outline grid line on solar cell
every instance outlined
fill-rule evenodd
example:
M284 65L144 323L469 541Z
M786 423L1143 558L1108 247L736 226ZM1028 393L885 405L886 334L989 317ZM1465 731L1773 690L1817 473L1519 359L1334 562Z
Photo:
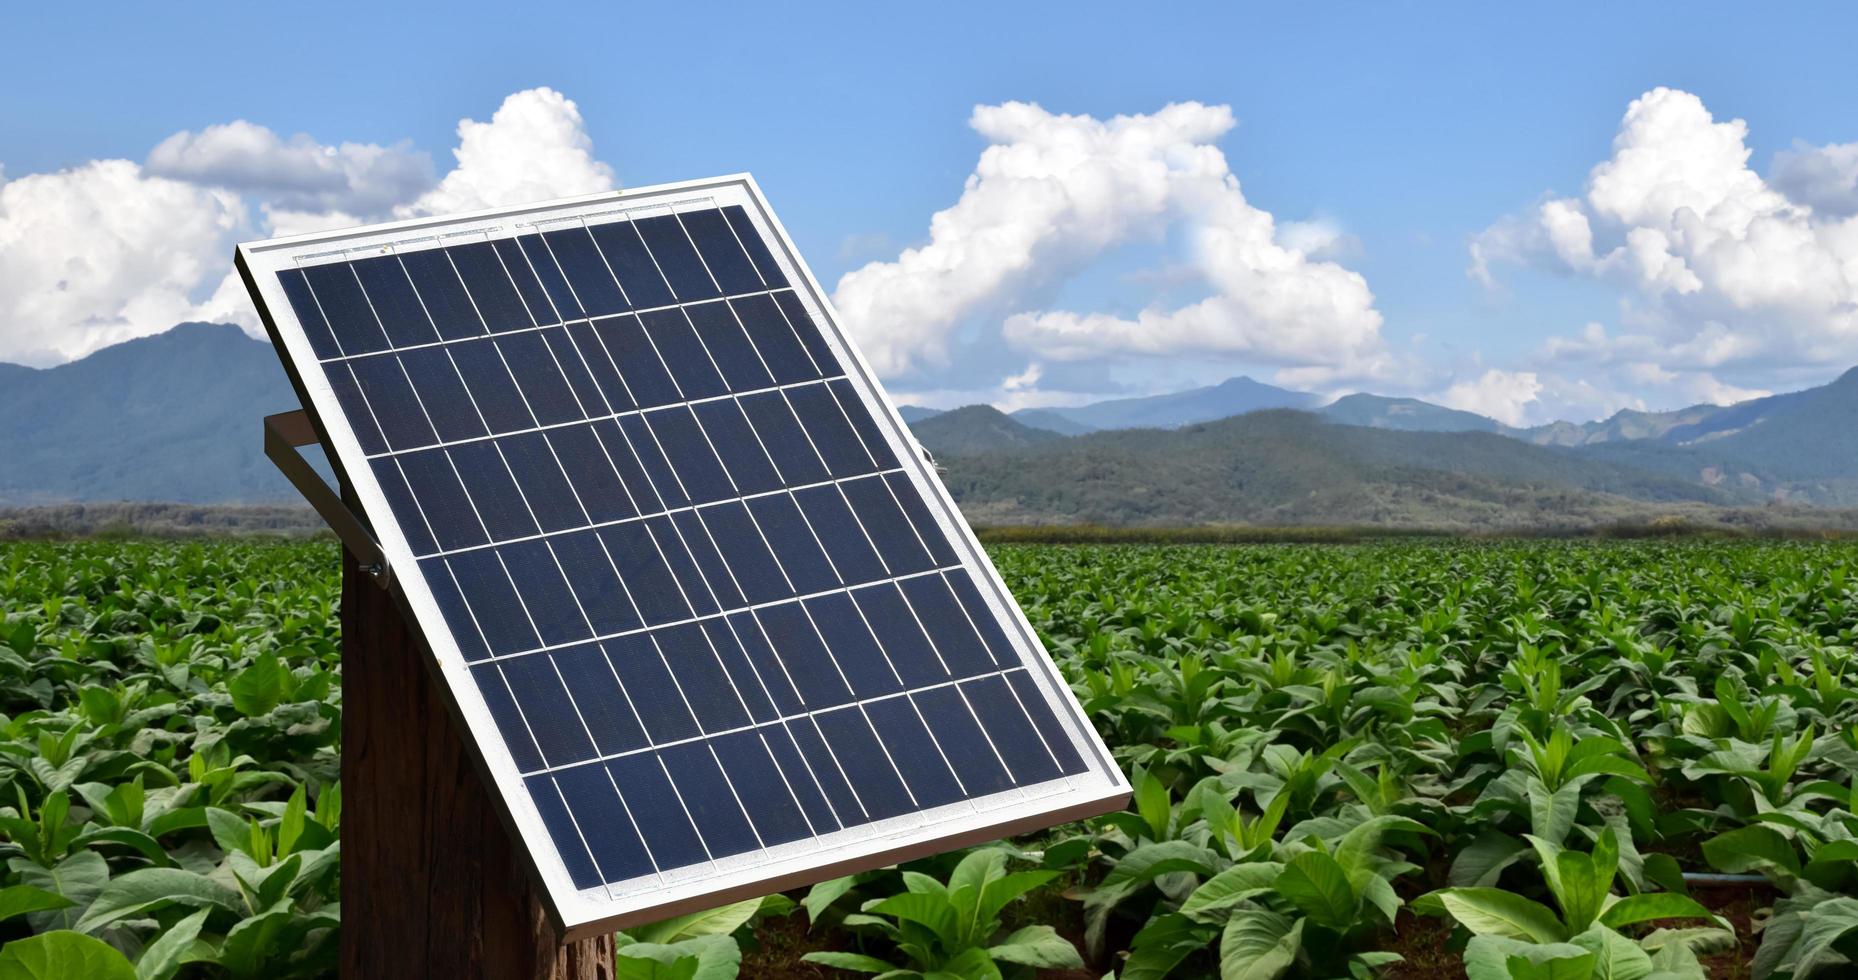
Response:
M758 847L770 846L753 812L736 788L736 778L758 779L751 771L731 772L718 750L718 740L752 732L785 791L811 838L821 834L767 734L777 729L805 771L812 790L839 829L849 825L815 765L815 752L801 746L792 725L804 721L859 811L860 823L894 813L903 797L910 809L969 799L981 794L969 785L941 738L968 738L971 755L982 743L1010 786L1022 784L964 686L993 678L1005 689L1052 764L1049 775L1063 774L1065 769L1009 677L1024 669L1010 645L1002 652L1003 634L991 642L950 574L968 574L960 562L939 561L922 520L928 513L908 505L893 479L908 479L853 391L830 346L785 280L772 285L737 223L725 214L721 219L741 257L730 274L730 286L760 285L762 289L730 292L680 214L673 212L675 230L659 222L648 236L635 220L592 226L582 217L578 225L485 244L507 282L472 282L461 269L452 246L442 250L452 281L439 277L426 286L452 311L441 325L405 258L369 270L377 289L390 294L396 315L392 329L382 318L360 272L349 263L354 286L373 321L372 332L330 319L313 281L339 282L320 272L298 275L337 353L322 359L329 370L342 372L353 386L342 403L364 407L379 447L368 459L390 461L400 483L390 500L412 504L402 523L424 527L432 549L422 552L421 567L442 564L457 601L447 615L463 610L453 627L474 632L480 655L466 654L476 676L489 669L517 729L504 729L525 780L545 776L573 829L572 840L550 825L565 862L578 868L572 845L579 844L594 878L575 872L576 885L608 884L634 876L604 869L600 852L615 843L587 839L575 810L601 804L564 788L558 776L593 766L608 767L649 753L674 795L702 856L686 847L685 856L714 864L718 857L707 836L720 835L718 843L739 852L749 841L702 796L693 811L663 753L700 744ZM794 607L844 692L810 705L762 614ZM648 696L674 698L688 722L669 723L657 705L654 716L689 733L665 740L647 723L624 675L639 683L646 675L620 669L607 645L636 637L647 641L672 690ZM787 596L753 602L706 513L720 517L729 506L739 509L786 586ZM604 753L602 743L613 738L607 714L597 731L589 712L601 706L569 679L559 658L590 647L598 650L628 719L646 743ZM588 432L612 474L608 492L616 487L634 513L598 521L555 441L570 430ZM618 559L605 531L637 526L674 593L682 614L666 621L642 606L632 586L641 568ZM937 635L904 585L934 577L939 583L941 620L955 609L992 668L987 674L955 670ZM443 457L480 540L461 539L429 510L424 494L442 492L427 483L417 486L406 463L435 453ZM616 622L602 609L596 617L587 600L618 601L611 596L583 595L596 573L579 563L573 576L558 547L591 536L635 626L603 633L601 627ZM811 543L834 587L804 590L791 564L800 558L771 538L763 520L777 517L747 504L783 499L799 525L783 533ZM612 768L603 769L654 876L685 865L661 861L649 839L656 834L683 833L668 825L641 826ZM765 297L804 362L785 359L779 372L764 346L789 342L771 322L752 330L735 301L749 301ZM494 423L484 401L505 378L530 425L511 428ZM502 297L520 302L529 325L495 330L480 303L508 286ZM603 317L635 325L644 343L616 354L608 333L597 326ZM740 628L744 619L753 624L754 642L767 651L792 697L776 693ZM676 399L643 401L632 386L652 363ZM952 690L960 707L956 720L944 715L933 725L918 699ZM622 277L608 252L609 247L631 248L636 241L657 279L656 286L636 261ZM500 372L468 376L459 357L488 343ZM418 380L405 358L442 350L448 372ZM469 587L454 562L488 551L495 559L493 582L474 570ZM884 601L872 589L889 589L908 617L889 616L881 629L865 605ZM479 616L479 605L509 606L481 588L491 588L514 600L518 620L504 607L494 633ZM857 777L848 770L839 750L866 752L873 746L883 759L877 770L860 761ZM455 413L467 404L477 426L434 414L430 398L452 398ZM638 468L630 479L614 453L622 447L602 435L601 423L611 427ZM634 308L628 278L647 295L671 296L673 304ZM680 649L676 667L664 644L674 635L701 637L700 648ZM680 253L676 283L655 252L651 240ZM557 248L597 257L605 278L585 279L591 268ZM378 362L391 358L406 389L380 379ZM540 441L545 457L526 449L519 467L513 460L518 438ZM841 718L854 707L858 722L848 729L838 720L831 735L820 725L820 717ZM750 413L744 399L768 400L780 399L774 415ZM407 394L426 426L423 431L401 422ZM787 434L785 418L806 447L785 443L778 453L769 439ZM681 517L691 516L709 552L693 547ZM892 633L891 640L903 643L894 656L884 634L906 620L918 633ZM725 627L734 646L726 659L711 625ZM730 377L760 379L778 383L743 389L731 388ZM512 682L512 669L532 678L545 660L547 681ZM781 382L799 362L811 365L811 378ZM527 346L521 369L509 359L519 334ZM379 398L390 402L392 434L374 403ZM351 353L339 340L345 332L368 348ZM508 650L520 632L534 639L534 645ZM547 422L533 397L552 398ZM728 583L713 575L705 555L713 555ZM710 340L730 350L729 371ZM750 679L758 695L752 705L741 684ZM598 345L592 356L605 362L597 371L586 344L589 338ZM847 673L845 655L860 665L857 679ZM702 306L709 339L691 312ZM474 458L467 472L456 455L469 450ZM778 485L769 490L744 489L764 485L762 470ZM739 678L729 664L739 658L749 676ZM1001 787L984 771L977 775L993 792ZM448 506L438 517L464 518L464 512ZM529 717L532 710L547 712L542 729ZM459 305L449 292L453 280L467 303ZM509 263L520 257L528 286ZM910 655L908 679L895 656ZM660 340L679 348L675 365ZM925 563L927 567L905 572L899 562ZM911 540L921 554L895 550ZM521 547L522 576L511 569ZM422 259L421 270L439 270L438 263ZM779 710L783 701L798 704L799 712ZM709 410L727 402L734 415ZM344 309L355 311L354 297L343 297ZM815 472L828 478L794 484ZM873 705L882 710L883 725L873 718ZM968 721L980 739L962 733ZM457 253L479 263L482 253ZM933 668L920 655L925 648L934 660ZM647 455L635 437L650 440ZM856 486L863 510L847 487ZM462 321L466 305L475 324ZM459 403L447 385L465 394ZM720 382L719 393L700 393ZM896 714L896 704L907 705L907 714ZM922 735L934 755L923 752ZM727 319L709 315L727 309ZM700 780L687 768L685 780ZM386 347L373 346L376 333ZM492 454L475 451L486 443ZM903 765L893 748L908 757ZM830 624L818 618L832 612Z

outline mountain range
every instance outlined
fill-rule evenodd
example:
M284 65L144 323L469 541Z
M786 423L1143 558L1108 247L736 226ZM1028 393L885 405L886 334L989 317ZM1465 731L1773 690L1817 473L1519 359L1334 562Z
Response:
M1843 525L1850 515L1800 509L1858 507L1858 369L1827 385L1722 407L1701 405L1669 412L1623 411L1605 420L1514 429L1482 416L1413 399L1354 394L1333 401L1241 377L1185 392L1005 414L984 405L945 411L904 406L900 410L920 442L938 456L948 485L972 520L985 523L1090 522L1113 524L1328 523L1476 528L1574 526L1678 514L1757 523L1778 512ZM123 500L204 504L294 502L297 495L262 456L259 417L297 406L271 345L226 325L185 324L47 370L0 363L0 506Z

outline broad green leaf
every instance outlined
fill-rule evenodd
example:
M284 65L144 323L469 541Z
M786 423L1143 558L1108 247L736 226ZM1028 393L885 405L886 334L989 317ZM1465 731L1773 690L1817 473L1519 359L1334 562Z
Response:
M59 930L7 942L0 950L0 980L137 980L134 968L120 952L100 940L71 931Z
M98 852L86 850L71 855L50 869L23 861L16 867L23 883L60 896L70 901L72 906L28 913L27 922L34 932L43 933L74 927L88 906L108 883L110 873L106 860Z
M898 970L895 965L868 955L854 953L825 951L813 951L802 955L802 961L817 963L837 969L866 973L881 974Z
M865 911L873 914L890 916L904 921L918 923L939 937L949 937L955 932L957 924L956 912L947 899L941 896L917 893L902 893L877 901L866 906Z
M14 885L0 890L0 922L26 913L73 907L75 903L63 896L28 885Z
M76 927L79 932L93 933L111 924L141 912L171 903L196 907L215 906L243 914L245 909L238 893L202 875L180 869L151 868L130 872L109 882L90 905Z
M1010 933L998 943L988 948L988 952L994 960L1039 968L1060 969L1079 969L1085 965L1075 946L1061 936L1050 925L1030 925Z
M809 927L817 924L822 914L836 901L851 890L857 883L857 876L845 876L817 883L811 887L801 903L808 913Z
M1530 846L1523 841L1494 830L1486 830L1459 853L1452 863L1448 878L1451 885L1459 887L1494 887L1504 870L1530 851Z
M1347 874L1335 858L1319 851L1310 851L1292 858L1276 880L1275 887L1279 894L1296 906L1318 924L1341 930L1354 925L1360 908L1360 902L1348 880Z
M267 652L258 656L247 666L235 674L227 684L227 692L231 696L235 709L248 718L267 714L277 707L289 694L292 684L290 671L274 653Z
M1303 919L1293 923L1286 917L1263 910L1248 910L1235 915L1229 920L1221 938L1219 955L1221 980L1274 980L1286 973L1295 961L1302 942Z
M203 908L181 920L157 936L141 953L135 965L136 980L169 980L188 959L201 928L212 910Z
M1441 906L1455 919L1475 935L1495 935L1544 943L1565 941L1567 933L1554 912L1541 904L1505 891L1488 888L1454 888L1432 893Z
M760 907L762 899L751 899L741 902L678 916L648 925L627 930L627 934L639 942L667 945L687 939L711 935L729 935L752 919Z
M1593 955L1593 977L1597 980L1642 980L1650 975L1654 970L1651 958L1638 944L1603 925L1597 924L1568 940L1572 944L1590 950Z
M1705 857L1714 868L1729 873L1741 873L1751 871L1773 871L1796 877L1801 869L1792 843L1777 831L1765 826L1753 825L1726 832L1704 842L1702 848Z
M1205 881L1182 903L1179 912L1198 921L1217 924L1224 922L1228 910L1238 902L1270 889L1283 869L1283 865L1273 862L1255 862L1235 865Z
M1693 918L1715 919L1713 913L1693 899L1672 893L1658 892L1626 897L1612 904L1598 918L1602 924L1616 929L1626 925L1662 919Z
M1153 917L1132 940L1130 955L1117 973L1119 980L1161 980L1186 958L1201 951L1221 934L1215 926L1200 924L1180 914L1164 914Z
M732 980L739 974L741 953L738 943L726 935L704 935L669 944L636 943L617 949L614 961L616 980Z
M1797 945L1797 954L1792 967L1795 977L1809 977L1818 969L1844 963L1846 959L1833 947L1842 939L1858 930L1858 899L1839 897L1815 904L1803 914L1804 923Z
M1167 786L1151 773L1145 770L1136 772L1132 787L1134 801L1137 811L1148 828L1151 839L1158 841L1165 840L1170 819L1170 798Z

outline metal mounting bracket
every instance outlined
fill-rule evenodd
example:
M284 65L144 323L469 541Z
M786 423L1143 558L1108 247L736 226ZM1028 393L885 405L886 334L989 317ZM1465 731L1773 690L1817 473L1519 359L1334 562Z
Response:
M386 588L391 580L391 571L378 543L365 525L329 486L297 449L302 446L316 444L319 440L306 412L297 410L268 416L263 419L265 453L333 531L362 569L378 587Z

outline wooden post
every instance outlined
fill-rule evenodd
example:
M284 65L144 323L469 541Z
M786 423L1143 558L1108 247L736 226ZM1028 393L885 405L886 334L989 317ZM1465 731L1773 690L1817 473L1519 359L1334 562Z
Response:
M344 706L342 752L341 976L355 979L427 977L533 980L612 980L614 948L610 935L560 946L534 887L463 744L418 643L390 595L359 570L354 556L345 551L341 602Z

